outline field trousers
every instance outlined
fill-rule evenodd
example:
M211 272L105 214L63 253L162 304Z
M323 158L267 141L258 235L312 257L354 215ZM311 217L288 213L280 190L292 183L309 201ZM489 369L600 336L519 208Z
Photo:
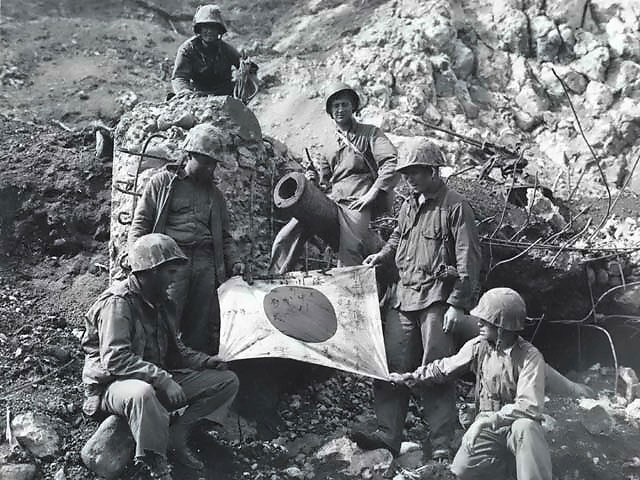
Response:
M192 425L201 419L205 419L221 424L226 416L238 390L239 382L236 375L232 371L208 369L200 371L186 370L171 371L173 378L183 389L187 398L187 407L183 414L177 417L170 426L170 412L166 406L167 402L163 393L158 391L149 383L136 379L119 380L110 384L103 395L101 407L104 411L125 417L127 421L136 444L135 458L143 458L147 450L165 457L171 437L185 440Z
M444 314L449 305L439 302L421 310L408 312L391 308L384 314L384 338L390 372L413 372L418 366L454 354L454 344L452 336L443 332L442 327ZM434 450L444 448L449 449L457 419L455 399L455 382L423 387L417 386L412 390L418 394L425 419L429 424L431 445ZM408 409L410 391L407 387L395 386L388 382L376 381L374 385L374 404L379 430L391 448L398 451L402 441L402 434Z
M488 428L483 429L477 438L472 453L466 446L466 434L451 466L451 470L460 480L492 480L513 478L514 472L516 480L552 480L552 469L549 449L540 423L532 419L522 418L516 420L509 426L499 428L495 430Z

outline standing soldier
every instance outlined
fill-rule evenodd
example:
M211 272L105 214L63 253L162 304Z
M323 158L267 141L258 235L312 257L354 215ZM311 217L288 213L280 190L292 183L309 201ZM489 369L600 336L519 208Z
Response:
M184 169L171 166L151 178L137 206L129 233L129 249L141 235L153 232L165 233L174 239L188 258L187 266L180 269L170 288L170 296L176 307L176 326L187 346L206 353L214 353L218 351L220 316L217 288L229 275L238 275L244 273L244 264L239 261L234 240L230 233L230 225L225 201L221 191L213 184L213 175L221 155L230 144L230 139L218 128L210 124L201 124L194 127L188 132L184 147L189 157Z
M344 83L336 82L330 86L325 105L326 112L333 118L336 128L337 150L331 159L323 158L319 165L320 185L329 185L331 189L329 197L337 203L339 208L340 235L338 257L344 265L357 265L370 253L380 247L373 239L378 237L369 231L368 226L372 217L391 208L392 196L397 177L395 172L397 151L381 130L373 125L360 123L353 117L360 107L360 99L356 91ZM294 217L276 236L272 249L271 268L281 274L289 270L299 257L303 246L309 236L302 224Z
M183 43L178 50L172 76L172 87L175 94L185 91L199 91L214 95L232 95L234 88L232 80L232 66L239 68L242 56L234 47L222 40L222 36L228 31L218 5L205 5L197 8L193 21L194 36ZM255 75L258 69L257 65L251 62L250 74Z
M526 316L525 303L518 293L508 288L496 288L486 292L471 313L480 326L480 335L466 343L457 354L420 367L412 373L391 374L391 381L408 386L438 384L472 371L476 376L476 403L478 415L463 437L461 446L457 453L451 466L451 471L460 479L494 479L513 478L513 460L517 480L552 480L552 466L548 447L541 424L545 387L545 363L542 355L535 347L517 334L523 329Z
M444 165L443 155L436 145L424 140L415 147L397 169L415 193L403 203L398 216L398 225L381 251L366 258L364 264L375 266L395 261L400 279L390 297L385 314L384 335L390 371L411 372L418 366L452 354L454 346L451 331L456 321L472 308L477 298L481 260L481 251L473 213L470 206L462 196L448 188L439 175L439 167ZM410 392L404 387L397 388L389 383L377 381L374 388L378 429L372 432L356 430L352 433L353 438L363 449L386 448L397 455L400 447ZM450 455L450 446L456 422L455 383L447 382L424 389L420 393L424 412L430 427L433 459L447 459Z
M222 366L218 358L188 349L178 338L167 309L167 288L179 265L188 261L173 239L164 234L149 234L138 238L130 252L131 273L128 278L113 285L102 294L88 312L82 346L86 354L82 380L90 394L82 407L86 414L92 415L98 410L124 416L127 420L136 444L136 460L145 463L151 471L152 478L172 480L166 458L167 452L177 462L197 471L204 466L187 445L188 436L195 423L204 418L221 424L238 390L238 379L233 372L217 369ZM170 412L185 406L186 410L170 424Z

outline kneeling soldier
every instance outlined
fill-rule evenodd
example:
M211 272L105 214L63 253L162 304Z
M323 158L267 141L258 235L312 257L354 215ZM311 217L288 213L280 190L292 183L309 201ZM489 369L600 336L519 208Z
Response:
M470 371L476 374L476 403L479 414L462 439L462 443L451 466L451 470L459 479L485 479L512 478L514 461L517 480L552 480L552 470L549 450L540 424L544 401L545 379L545 364L542 354L533 346L517 334L524 326L526 308L523 300L517 292L508 288L496 288L486 292L470 315L477 318L480 328L480 335L466 343L457 354L441 359L420 367L411 373L391 373L391 381L409 386L418 384L440 383Z
M171 480L171 475L166 459L167 452L173 456L175 461L195 470L203 469L203 464L186 445L191 426L203 418L220 424L238 390L238 380L234 372L218 369L224 366L218 358L187 348L176 335L174 324L169 317L171 305L167 300L167 288L179 265L188 261L174 240L167 235L155 233L139 237L130 252L131 275L125 280L114 284L101 295L88 312L82 345L86 354L82 380L92 393L93 404L85 402L85 413L92 414L98 409L126 417L136 444L135 460L147 463L153 478ZM170 412L184 406L188 408L170 425Z

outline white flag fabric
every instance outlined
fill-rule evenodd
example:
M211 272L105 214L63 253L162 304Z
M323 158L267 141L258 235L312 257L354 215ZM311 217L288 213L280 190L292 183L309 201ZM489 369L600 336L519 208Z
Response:
M256 280L251 286L239 277L233 277L219 287L221 313L220 356L224 361L266 357L288 358L321 365L379 379L387 379L389 375L384 345L374 268L365 265L333 269L328 271L294 272L270 280Z

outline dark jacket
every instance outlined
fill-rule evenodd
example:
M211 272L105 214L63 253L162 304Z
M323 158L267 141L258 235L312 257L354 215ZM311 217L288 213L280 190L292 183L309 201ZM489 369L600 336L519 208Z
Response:
M430 196L423 205L419 205L418 196L414 196L405 201L400 210L398 217L398 225L381 251L383 262L395 261L400 277L397 288L397 307L406 311L414 311L426 308L436 302L444 302L468 311L475 305L479 291L479 281L481 262L481 250L473 212L470 206L462 196L451 190L443 183L436 193ZM458 279L442 277L437 274L446 266L453 266L457 271Z
M197 34L183 43L179 48L176 56L172 79L172 87L175 93L185 90L193 90L202 91L216 95L233 95L232 66L239 67L241 55L236 49L229 44L221 40L212 48L206 48Z
M191 214L189 210L177 212L172 210L172 197L179 183L187 181L184 171L180 170L175 173L167 169L156 174L150 179L141 198L138 202L128 236L129 249L138 238L149 233L171 233L166 231L167 219L171 216L178 215L182 217L179 221L171 217L172 224L189 222L188 218ZM233 265L239 261L235 242L230 233L230 226L226 203L221 191L211 182L209 193L211 202L209 208L209 232L211 241L213 245L213 253L216 272L216 280L219 285L227 279ZM180 244L179 239L175 240Z

